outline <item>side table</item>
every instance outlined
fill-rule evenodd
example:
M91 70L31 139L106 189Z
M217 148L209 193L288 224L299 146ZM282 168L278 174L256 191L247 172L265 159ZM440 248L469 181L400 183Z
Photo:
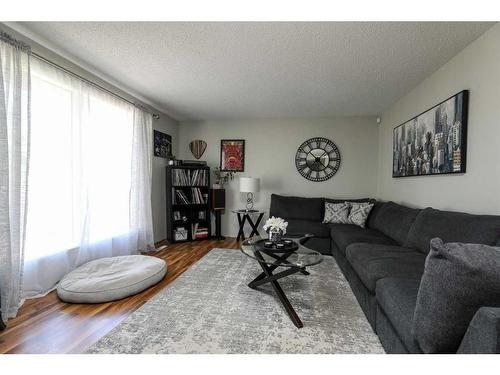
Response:
M251 228L251 233L249 237L258 236L259 234L258 228L263 217L266 211L252 210L233 210L232 212L236 214L238 219L239 229L237 237L237 241L245 240L244 227L246 222L248 222ZM252 215L258 215L256 221L253 222Z

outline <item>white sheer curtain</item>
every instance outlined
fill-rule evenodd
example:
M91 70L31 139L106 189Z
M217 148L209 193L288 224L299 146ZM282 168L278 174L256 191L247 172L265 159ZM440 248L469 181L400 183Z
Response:
M130 203L130 227L135 233L137 237L137 246L141 251L146 252L155 250L154 245L152 215L151 199L152 167L152 115L137 108L134 111L133 140L131 165L132 169L132 176L136 176L131 180Z
M13 40L7 35L0 33L0 273L1 313L4 320L15 316L21 303L21 288L26 216L26 199L28 172L30 121L30 63L29 48Z
M32 124L29 201L30 205L27 217L26 252L24 268L23 295L28 298L43 295L54 288L64 275L79 265L99 257L126 255L154 249L151 210L151 161L152 119L150 114L130 104L100 90L44 62L33 59L31 68L32 74Z

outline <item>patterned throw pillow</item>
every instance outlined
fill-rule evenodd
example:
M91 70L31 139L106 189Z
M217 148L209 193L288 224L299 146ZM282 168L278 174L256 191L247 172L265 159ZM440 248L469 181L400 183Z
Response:
M349 215L347 219L347 223L357 225L363 228L365 228L366 221L368 217L370 212L374 205L373 203L367 203L345 202L350 205L350 211Z
M335 223L346 224L348 218L350 205L347 202L343 203L331 203L325 202L325 213L323 223Z

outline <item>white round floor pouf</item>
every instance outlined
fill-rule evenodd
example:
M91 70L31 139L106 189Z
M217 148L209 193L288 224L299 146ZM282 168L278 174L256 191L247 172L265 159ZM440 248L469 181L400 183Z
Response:
M165 261L156 257L139 255L130 255L98 259L84 264L66 275L60 282L57 291L59 298L65 302L78 303L101 303L121 299L136 294L157 283L163 279L167 270L167 265Z

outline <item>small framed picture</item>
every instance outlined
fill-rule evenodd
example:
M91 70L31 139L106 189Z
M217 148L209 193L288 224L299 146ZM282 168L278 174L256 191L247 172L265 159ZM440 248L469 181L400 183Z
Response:
M168 158L172 156L172 137L169 135L156 130L154 130L154 156L164 158Z
M181 220L181 216L180 211L174 211L173 214L174 220L177 221Z
M221 171L243 172L244 170L245 143L245 140L221 140L220 168Z

